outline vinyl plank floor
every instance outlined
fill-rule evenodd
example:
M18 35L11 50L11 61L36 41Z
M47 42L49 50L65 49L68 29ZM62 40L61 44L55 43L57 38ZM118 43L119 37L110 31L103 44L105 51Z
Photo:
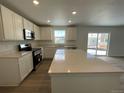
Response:
M21 86L15 87L0 87L0 93L51 93L51 83L50 78L48 74L48 70L52 61L53 60L44 60L42 64L39 66L37 70L32 72L20 85Z

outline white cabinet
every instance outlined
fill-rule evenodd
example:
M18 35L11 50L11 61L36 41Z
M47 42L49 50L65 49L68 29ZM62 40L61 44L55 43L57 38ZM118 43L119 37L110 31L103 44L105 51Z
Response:
M23 40L24 39L23 36L23 23L22 16L18 15L19 14L14 13L14 17L13 18L14 22L13 26L14 24L14 31L16 39L17 40Z
M76 27L68 27L66 30L66 40L76 40L77 36L77 32Z
M36 25L34 23L34 28L35 36L35 40L40 40L40 28Z
M0 5L0 40L24 40L23 33L23 28L33 31L35 30L36 36L36 40L40 40L40 31L39 27L35 25L34 27L34 24L32 22L24 18L21 18L23 17L19 15L7 8L2 5ZM51 36L47 38L49 40L50 37L51 39ZM48 36L49 36L49 35L47 32Z
M53 28L51 27L41 27L41 40L52 40L53 38Z
M56 47L52 46L48 47L44 47L43 51L44 51L43 57L45 58L43 59L47 59L54 58L55 53L56 51Z
M21 57L8 57L0 58L0 86L18 86L25 77L31 72L33 68L33 64L32 53L28 53Z
M32 54L27 54L29 55L23 56L23 57L19 59L19 66L21 79L22 80L32 71L33 67Z
M22 17L12 11L5 7L1 5L0 8L1 8L0 23L0 40L23 40L23 26Z
M3 30L2 28L3 33L2 37L4 37L1 39L6 40L15 40L14 28L13 21L13 16L14 12L13 12L7 8L1 5L1 9L2 19L1 23L3 24Z
M24 18L23 17L23 22L24 28L29 30L33 31L33 23L28 20Z

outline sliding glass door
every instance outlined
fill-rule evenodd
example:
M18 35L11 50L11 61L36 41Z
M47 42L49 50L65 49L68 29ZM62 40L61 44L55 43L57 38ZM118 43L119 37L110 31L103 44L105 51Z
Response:
M88 33L88 42L87 53L94 55L107 55L108 51L109 39L109 33Z

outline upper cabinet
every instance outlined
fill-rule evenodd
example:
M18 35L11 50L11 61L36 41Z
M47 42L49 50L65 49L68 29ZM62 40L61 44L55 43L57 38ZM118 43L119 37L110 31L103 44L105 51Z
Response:
M77 36L77 31L76 27L68 27L66 30L66 40L76 40Z
M1 12L2 16L1 14L2 18L1 22L3 26L3 29L1 31L3 31L3 33L1 32L2 34L2 38L0 39L7 40L15 40L15 35L14 31L13 18L14 12L13 12L7 8L1 5Z
M51 27L41 27L41 40L52 40L53 38L53 33L52 35L53 31L53 28Z
M14 29L16 40L23 40L24 39L23 34L23 21L22 16L18 15L19 14L14 13L14 19L13 17L14 21L14 24L13 22L14 26Z
M0 12L1 12L0 19L0 40L23 40L23 28L22 17L12 11L5 7L1 5L0 7L1 11Z
M34 23L34 28L35 36L35 40L40 40L40 28L36 25Z
M33 23L28 20L24 18L23 17L23 21L24 29L27 29L33 31Z

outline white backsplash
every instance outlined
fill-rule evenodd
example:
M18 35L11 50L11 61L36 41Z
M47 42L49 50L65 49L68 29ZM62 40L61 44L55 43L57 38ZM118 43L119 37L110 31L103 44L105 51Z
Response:
M61 45L57 45L55 44L51 41L0 41L0 54L1 52L10 51L18 51L18 49L17 45L21 44L22 43L31 43L32 47L43 46L52 46L50 45L55 46L62 46L71 45L75 45L76 47L76 41L70 41L65 44Z
M0 52L11 51L18 51L18 49L17 45L21 44L22 43L31 43L32 45L32 47L34 47L38 46L39 42L38 44L38 41L0 41Z

